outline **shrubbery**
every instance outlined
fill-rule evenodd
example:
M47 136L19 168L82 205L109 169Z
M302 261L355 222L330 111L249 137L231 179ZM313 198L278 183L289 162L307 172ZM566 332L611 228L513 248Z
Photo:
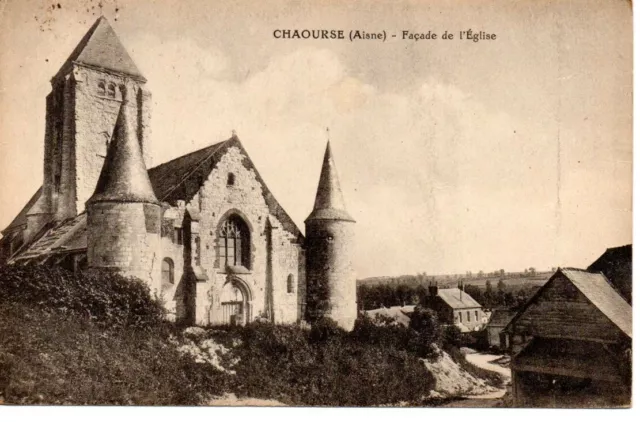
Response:
M107 327L119 327L142 328L156 327L164 320L164 311L162 305L150 296L149 289L145 283L137 279L127 278L110 271L92 271L76 275L59 267L30 266L8 266L0 267L0 301L5 301L35 305L48 310L73 313Z
M31 266L21 267L0 267L0 401L7 403L85 404L196 405L208 396L224 393L227 378L207 364L194 362L192 358L181 355L168 340L172 330L170 325L164 321L162 305L150 296L148 287L139 280L125 278L109 272L74 275L60 268Z
M262 323L253 323L241 328L231 328L241 338L241 345L234 350L241 363L235 367L237 374L234 389L238 394L252 397L277 399L287 404L321 406L367 406L405 402L420 403L434 387L434 379L417 357L384 343L374 344L361 341L358 337L338 328L332 321L320 320L309 330L294 326L275 325Z

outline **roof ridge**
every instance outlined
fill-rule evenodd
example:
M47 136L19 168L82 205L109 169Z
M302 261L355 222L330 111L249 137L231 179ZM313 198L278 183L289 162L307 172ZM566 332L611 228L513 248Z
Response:
M194 166L190 172L189 172L176 184L167 191L164 194L160 201L164 200L168 196L186 180L198 170L202 164L211 158L221 148L228 142L235 138L231 138L227 140L193 152L177 158L175 160L182 158L195 153L204 151L208 148L212 148L211 153L201 160Z
M200 153L207 149L215 147L225 143L233 139L234 138L229 138L229 139L215 143L188 153L173 158L169 160L155 166L149 169L149 171L155 170L160 167L168 164L173 162L195 154Z

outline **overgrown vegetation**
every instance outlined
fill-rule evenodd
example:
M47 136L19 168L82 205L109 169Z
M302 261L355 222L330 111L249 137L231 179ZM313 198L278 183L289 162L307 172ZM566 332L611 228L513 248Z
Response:
M29 267L0 267L0 400L6 403L87 404L101 404L180 405L199 404L206 397L224 392L225 378L206 364L194 362L191 358L182 355L167 341L173 328L162 320L163 313L160 304L151 297L144 283L109 273L98 273L75 276L60 268Z
M278 400L290 405L367 406L398 403L429 404L425 399L434 386L434 379L418 357L431 354L429 331L432 320L428 316L415 323L422 327L423 333L388 326L378 329L359 321L359 329L347 334L330 321L320 320L310 330L294 326L281 326L255 322L245 327L227 327L221 330L206 330L207 338L226 345L233 351L235 375L220 371L207 363L198 363L190 356L179 352L175 343L183 341L182 333L164 320L162 308L143 283L111 273L71 274L61 268L27 267L0 267L0 399L6 403L187 405L206 403L207 398L225 393Z
M240 328L228 329L241 339L241 345L235 349L241 364L237 365L234 390L241 395L260 398L272 398L288 404L320 406L370 406L403 402L422 404L434 386L434 379L417 357L390 344L369 342L356 334L345 332L330 321L320 320L309 330L304 330L299 327L256 323Z

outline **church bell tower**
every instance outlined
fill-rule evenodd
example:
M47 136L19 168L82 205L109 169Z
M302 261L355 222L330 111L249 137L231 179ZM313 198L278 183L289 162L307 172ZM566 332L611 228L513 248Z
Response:
M125 49L105 17L100 17L89 30L51 81L52 89L46 100L46 118L43 191L34 211L49 221L60 221L75 216L84 210L84 205L94 190L110 144L116 120L123 100L120 86L125 86L130 98L130 106L132 117L133 135L141 148L146 166L152 165L148 147L150 108L150 94L144 87L146 81Z

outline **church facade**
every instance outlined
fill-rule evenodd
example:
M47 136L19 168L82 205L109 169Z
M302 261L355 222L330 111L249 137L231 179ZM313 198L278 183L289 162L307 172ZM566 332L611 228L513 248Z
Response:
M326 151L313 210L305 222L306 237L272 195L237 136L151 168L150 93L145 87L145 80L104 16L96 21L51 82L52 90L47 97L43 184L4 231L0 244L2 261L10 265L42 264L62 266L74 271L109 269L141 279L162 299L172 319L197 325L244 324L259 318L278 323L293 323L328 316L344 328L351 329L356 316L356 284L351 260L354 221L346 211L329 143Z

